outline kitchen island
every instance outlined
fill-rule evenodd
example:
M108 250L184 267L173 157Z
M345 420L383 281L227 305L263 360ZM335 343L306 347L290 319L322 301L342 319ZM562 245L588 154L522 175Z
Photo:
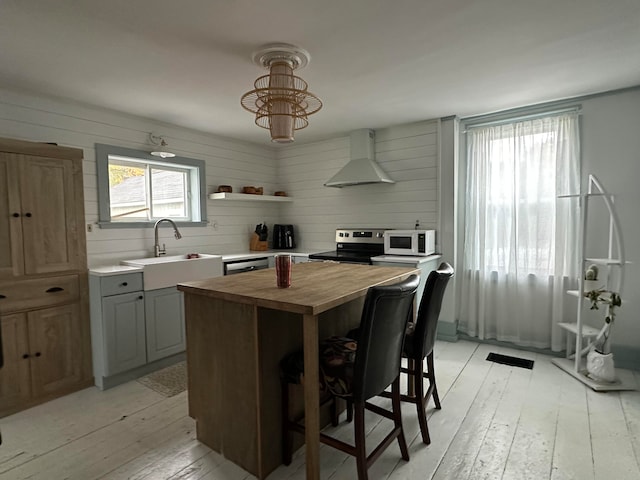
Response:
M319 435L320 425L318 376L318 340L334 334L343 334L359 324L364 297L370 286L395 283L420 270L412 268L312 262L292 265L292 284L290 288L277 289L274 269L261 270L242 274L179 284L178 289L185 293L189 405L189 413L196 421L197 439L262 480L281 463L279 361L286 354L304 345L305 381L304 395L306 435L306 470L308 479L319 479Z

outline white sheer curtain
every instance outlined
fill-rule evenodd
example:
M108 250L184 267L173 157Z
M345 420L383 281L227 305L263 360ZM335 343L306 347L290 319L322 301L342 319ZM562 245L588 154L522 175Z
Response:
M511 342L519 345L560 350L564 346L557 323L561 321L571 321L567 309L573 310L576 301L570 302L564 292L577 276L576 242L579 212L576 201L556 198L560 195L579 192L579 133L577 113L572 112L547 117L496 125L472 127L467 131L467 166L466 173L464 252L462 265L459 322L460 330L474 337Z

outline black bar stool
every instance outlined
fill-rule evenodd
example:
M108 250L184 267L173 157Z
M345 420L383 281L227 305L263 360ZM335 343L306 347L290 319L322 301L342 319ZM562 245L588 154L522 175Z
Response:
M354 418L355 446L344 442L323 433L319 434L321 442L356 457L358 480L367 480L369 467L396 438L404 460L410 460L401 420L399 379L404 338L419 280L416 275L411 275L407 280L393 285L372 287L368 290L361 317L359 341L343 337L333 337L320 343L320 359L322 387L329 393L335 404L335 398L343 398L353 406ZM291 461L292 450L291 431L304 433L303 423L289 419L289 386L300 378L303 367L301 352L296 352L285 357L281 363L282 370L282 427L283 463L288 465ZM364 415L364 408L394 421L394 427L374 449L370 455L366 455ZM391 384L392 409L389 411L366 401L385 390Z

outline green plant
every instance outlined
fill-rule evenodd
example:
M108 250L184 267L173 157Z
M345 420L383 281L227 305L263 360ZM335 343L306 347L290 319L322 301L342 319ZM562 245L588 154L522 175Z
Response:
M610 351L610 345L609 340L611 328L614 322L617 308L621 306L622 302L620 295L615 292L610 292L604 289L588 291L585 295L591 303L590 310L598 310L600 305L605 305L607 308L607 314L605 318L605 327L594 342L594 347L596 351L602 354L608 354Z

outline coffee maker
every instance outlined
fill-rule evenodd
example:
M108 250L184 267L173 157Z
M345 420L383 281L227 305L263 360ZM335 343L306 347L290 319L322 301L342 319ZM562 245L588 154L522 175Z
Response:
M293 225L275 224L273 230L273 249L292 249L296 247L294 229Z

